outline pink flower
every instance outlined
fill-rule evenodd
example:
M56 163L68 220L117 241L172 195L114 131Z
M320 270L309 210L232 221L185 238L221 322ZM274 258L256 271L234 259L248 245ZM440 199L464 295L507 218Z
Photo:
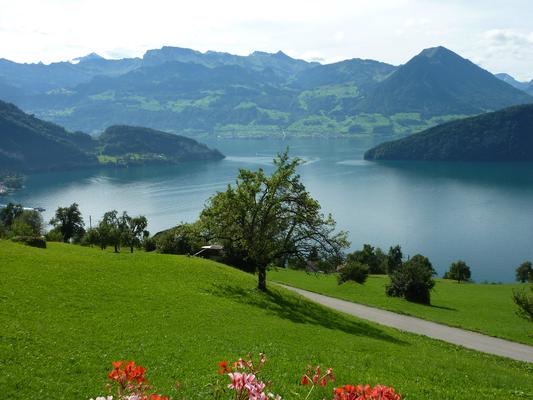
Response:
M240 392L244 389L247 384L252 383L255 379L255 375L251 374L241 373L237 372L233 372L228 374L231 380L231 384L228 385L228 388L233 389Z

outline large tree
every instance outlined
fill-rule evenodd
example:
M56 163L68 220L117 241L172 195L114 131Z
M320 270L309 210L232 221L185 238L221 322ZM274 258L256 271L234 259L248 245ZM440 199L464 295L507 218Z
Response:
M84 233L84 224L82 216L77 203L74 203L68 207L60 207L56 210L55 217L51 219L49 223L57 229L61 233L64 242L68 242L72 238L76 236L82 236Z
M230 254L239 254L250 269L258 272L258 289L266 291L266 268L269 263L291 259L308 260L311 253L319 252L320 257L325 258L338 255L349 245L345 232L335 233L335 222L331 216L324 216L319 203L309 195L295 170L301 162L299 159L290 159L287 151L274 158L275 171L269 176L261 169L254 171L240 169L235 186L228 185L226 191L218 193L210 198L201 214L201 220L213 240L222 243Z

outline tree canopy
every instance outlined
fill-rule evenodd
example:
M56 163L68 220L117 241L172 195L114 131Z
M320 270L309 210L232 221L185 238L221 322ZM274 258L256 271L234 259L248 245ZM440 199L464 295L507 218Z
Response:
M83 219L77 203L73 203L68 207L60 207L56 210L55 217L51 219L49 223L57 229L61 233L64 242L68 242L72 238L76 236L82 236L85 232Z
M449 268L449 271L445 272L444 279L450 279L457 280L459 284L462 281L469 281L471 277L471 272L469 267L462 259L452 263Z
M301 163L300 159L290 159L287 151L274 158L275 171L269 176L261 169L254 171L241 168L235 186L228 185L226 191L218 193L210 198L200 218L213 241L222 243L227 251L239 255L249 268L258 272L258 288L266 291L266 268L269 263L277 261L284 263L289 258L305 261L309 259L311 252L316 253L322 258L340 255L348 243L345 232L334 233L336 224L331 215L324 216L319 203L307 192L296 170Z
M516 270L516 280L523 283L533 280L533 267L531 262L529 261L524 261Z

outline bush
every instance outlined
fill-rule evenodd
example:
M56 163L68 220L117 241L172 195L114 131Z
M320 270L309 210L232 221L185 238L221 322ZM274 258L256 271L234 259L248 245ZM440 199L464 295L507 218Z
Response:
M43 219L41 215L38 211L32 210L23 210L23 212L14 219L12 227L13 233L16 235L41 236L44 230L43 228L44 224ZM30 233L28 234L17 233L15 227L18 225L24 225L30 228L29 229Z
M59 229L55 228L45 234L45 239L50 242L63 242L63 236Z
M163 232L155 236L157 251L161 253L172 254L193 254L200 250L202 246L207 244L207 242L202 234L202 231L199 223L193 223L191 224L185 223Z
M11 226L11 232L13 236L35 236L36 234L33 230L31 226L24 222L24 221L17 218L18 219L15 219Z
M143 240L143 247L146 252L151 252L156 250L156 240L152 237L150 237Z
M28 236L16 236L11 239L14 242L21 243L30 246L40 248L46 248L46 240L40 237Z
M350 260L346 263L345 267L340 270L338 277L338 283L339 285L351 280L361 284L365 282L369 274L369 266L356 261Z
M530 321L533 322L533 284L530 288L532 293L528 294L525 290L517 290L513 291L513 300L518 307L517 314L521 317Z
M391 283L386 288L386 295L396 297L402 297L409 301L425 304L430 304L430 290L434 287L435 283L432 277L436 272L427 258L418 253L405 263L391 275Z
M347 259L353 261L363 264L367 265L369 268L369 272L373 274L385 274L386 270L386 256L380 248L375 248L368 244L364 244L362 250L357 250L352 253L348 254Z

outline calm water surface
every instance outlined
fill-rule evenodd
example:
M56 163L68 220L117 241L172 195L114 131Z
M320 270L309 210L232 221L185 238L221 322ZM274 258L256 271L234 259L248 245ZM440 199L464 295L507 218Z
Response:
M441 275L455 259L462 258L471 266L474 280L513 281L515 267L526 259L533 259L533 164L459 163L375 163L362 160L363 152L374 144L374 139L360 138L347 140L229 140L207 142L228 156L220 162L186 164L177 166L155 166L113 170L101 169L32 175L27 180L25 189L2 201L16 201L28 206L46 207L45 220L49 219L57 207L78 202L88 225L90 215L94 224L106 210L127 210L131 215L144 214L149 218L149 229L153 233L181 222L195 220L208 197L234 181L239 168L272 170L271 160L275 154L289 146L291 155L303 158L307 162L299 171L308 189L321 203L325 212L332 212L340 228L349 231L353 250L368 242L385 248L399 243L407 256L421 253L429 257Z

